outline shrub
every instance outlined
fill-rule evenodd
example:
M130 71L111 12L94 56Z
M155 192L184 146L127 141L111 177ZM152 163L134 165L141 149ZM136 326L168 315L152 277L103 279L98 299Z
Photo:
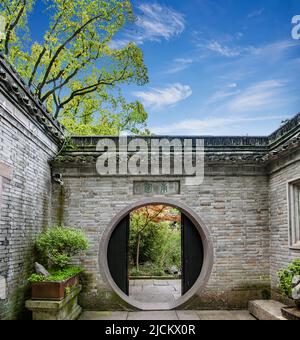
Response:
M69 264L72 259L72 257L80 253L80 252L88 249L88 242L83 232L79 230L71 228L65 227L54 227L49 230L43 233L39 237L36 242L36 247L38 252L43 259L50 268L65 268Z
M135 269L137 268L135 267L130 268L129 273L131 277L154 277L152 276L158 277L167 276L163 269L158 266L154 264L148 263L143 264L145 265L140 265L139 269Z
M292 293L292 281L295 275L300 275L300 260L295 260L297 261L292 262L288 267L280 271L279 271L278 275L280 284L279 286L281 291L285 296L290 297Z
M48 281L46 282L59 282L64 281L76 275L81 273L83 271L82 268L78 267L70 267L65 269L57 270L50 270L49 274L51 275L47 277L37 274L33 274L29 277L28 281L31 283L42 282Z

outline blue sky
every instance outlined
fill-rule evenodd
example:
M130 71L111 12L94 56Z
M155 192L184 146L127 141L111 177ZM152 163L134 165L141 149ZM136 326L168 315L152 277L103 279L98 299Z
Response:
M114 46L119 47L130 41L134 41L144 50L145 62L149 70L150 83L145 87L126 86L124 93L129 100L142 100L149 114L149 127L154 133L176 135L268 135L279 126L282 120L290 118L300 111L300 41L292 38L292 17L300 14L300 0L254 0L250 1L238 0L177 0L139 1L133 0L137 22L124 28L113 41ZM36 28L41 19L37 8L31 18L31 22Z

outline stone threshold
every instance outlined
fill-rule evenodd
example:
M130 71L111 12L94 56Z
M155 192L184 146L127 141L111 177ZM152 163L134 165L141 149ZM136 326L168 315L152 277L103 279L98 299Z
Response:
M281 320L279 321L287 320L287 319L283 317L281 310L281 309L286 307L287 306L277 301L271 300L257 300L255 301L250 301L249 304L249 313L253 315L256 319L264 321L276 321Z
M149 312L145 311L133 312L122 312L88 311L84 311L79 318L79 320L86 320L109 321L135 321L139 320L144 321L188 321L253 321L257 320L246 310L217 311L211 310L212 311L190 310L174 310L172 311L153 311Z

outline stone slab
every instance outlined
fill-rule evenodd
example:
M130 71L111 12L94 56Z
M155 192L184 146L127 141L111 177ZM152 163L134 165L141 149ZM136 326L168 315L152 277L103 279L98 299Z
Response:
M137 294L142 293L142 291L143 287L141 286L130 286L129 289L129 293L130 295L134 295Z
M250 311L244 310L241 310L237 311L231 311L231 313L234 317L235 319L233 320L248 321L253 321L257 320L248 312Z
M211 320L256 320L249 312L245 310L233 311L206 311L184 310L178 310L174 311L154 311L144 312L146 311L138 312L106 312L84 311L80 316L79 320L102 320L107 321L130 320L140 320L144 321L149 320L171 320L188 321Z
M151 293L148 292L147 294L142 293L136 294L134 294L134 300L147 304L160 303L174 303L175 299L174 295L169 294L165 294Z
M200 320L200 318L197 313L196 311L176 311L178 318L178 320L183 321L189 320L192 321L196 320Z
M154 286L169 286L169 282L166 280L154 280Z
M79 320L95 320L102 321L100 320L107 321L122 321L127 320L128 314L128 312L102 312L88 311L84 311L79 318Z
M148 280L144 279L146 280L135 280L134 283L135 285L142 286L150 285L151 287L154 283L154 280L150 279Z
M169 286L144 286L143 289L143 293L146 294L159 294L157 295L165 294L172 295L170 294L175 294L176 292L174 288L175 287Z
M300 310L297 308L283 308L282 311L283 316L288 320L295 321L299 321L300 319Z
M133 312L129 313L128 318L128 320L155 320L157 321L162 320L166 321L167 320L179 320L175 311L150 311L148 312Z
M174 294L173 295L174 299L176 300L180 299L182 295L180 293L176 293Z
M285 307L287 307L286 306L279 302L272 300L258 300L254 301L250 301L249 304L249 312L255 317L259 320L267 321L280 320L286 320L282 315L281 309Z
M205 321L211 321L209 320L218 321L239 321L244 320L242 321L256 320L253 316L252 317L248 311L240 310L238 311L197 311L197 314L200 320Z

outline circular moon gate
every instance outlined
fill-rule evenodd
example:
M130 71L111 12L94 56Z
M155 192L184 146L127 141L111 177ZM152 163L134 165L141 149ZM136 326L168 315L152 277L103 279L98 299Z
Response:
M214 261L214 254L213 247L209 231L199 216L191 209L181 202L170 199L160 198L153 198L141 200L127 207L115 216L105 231L100 242L99 261L99 266L102 274L115 293L128 304L134 308L142 310L169 310L176 309L184 305L191 299L203 291L210 277ZM201 241L201 252L203 260L199 272L193 278L192 272L182 273L189 277L185 284L183 291L184 295L182 296L173 303L142 303L127 295L128 287L124 281L120 281L116 275L112 274L114 266L118 266L121 271L121 275L128 275L127 270L127 266L123 266L115 262L119 259L111 254L119 252L126 254L127 250L127 240L126 227L123 233L116 233L117 228L120 228L120 224L124 223L128 223L128 217L132 211L147 205L165 205L173 207L180 210L187 224L187 229L192 230L193 228L195 232L185 237L198 237ZM111 238L117 238L118 249L111 249ZM194 256L201 253L195 252L189 256ZM186 266L186 270L189 271L189 266Z

